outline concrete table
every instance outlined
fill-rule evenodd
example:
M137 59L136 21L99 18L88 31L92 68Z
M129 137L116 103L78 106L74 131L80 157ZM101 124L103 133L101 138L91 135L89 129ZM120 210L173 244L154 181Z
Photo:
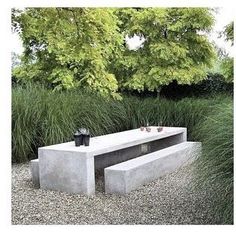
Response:
M76 193L89 195L93 195L95 192L95 168L102 168L128 160L172 145L178 144L187 140L187 132L186 128L174 127L164 127L162 132L157 132L157 127L151 127L151 132L142 131L138 129L131 130L90 138L90 146L84 146L76 147L74 141L39 148L38 152L39 158L39 168L40 186L42 189L46 189L62 191L70 193Z

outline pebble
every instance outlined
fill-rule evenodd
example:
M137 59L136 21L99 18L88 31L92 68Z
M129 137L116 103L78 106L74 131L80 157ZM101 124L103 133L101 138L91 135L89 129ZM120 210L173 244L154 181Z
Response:
M155 181L141 187L125 196L112 194L108 195L104 193L104 181L102 176L97 177L96 195L89 197L83 195L71 194L55 191L48 191L34 188L29 171L29 162L22 164L13 164L12 169L12 224L28 225L29 224L83 224L102 224L107 225L124 224L128 225L141 224L155 225L180 224L217 224L212 213L211 192L197 189L193 186L195 176L194 167L187 166L182 168Z

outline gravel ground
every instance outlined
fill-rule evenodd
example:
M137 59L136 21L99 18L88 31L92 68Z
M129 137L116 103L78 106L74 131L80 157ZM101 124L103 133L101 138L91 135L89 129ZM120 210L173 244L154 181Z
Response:
M192 189L192 181L194 177L193 167L184 167L178 170L136 190L125 196L113 195L105 195L103 187L104 185L102 176L97 177L96 195L91 197L79 195L73 195L61 192L36 189L33 186L29 172L29 165L27 164L13 165L12 170L12 224L19 224L23 225L28 224L217 224L214 219L214 215L211 214L211 192L203 190L201 191Z

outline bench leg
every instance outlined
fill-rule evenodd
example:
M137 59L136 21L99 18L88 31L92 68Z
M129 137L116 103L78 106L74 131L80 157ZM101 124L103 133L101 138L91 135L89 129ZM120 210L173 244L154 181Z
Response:
M88 158L86 154L82 153L74 152L69 152L57 151L49 149L39 149L39 156L40 178L40 187L43 189L56 190L69 193L76 193L80 194L91 195L95 194L95 180L94 161L93 157Z
M32 179L33 184L35 188L40 188L39 175L39 163L38 159L33 159L35 160L31 160L30 163L30 172Z

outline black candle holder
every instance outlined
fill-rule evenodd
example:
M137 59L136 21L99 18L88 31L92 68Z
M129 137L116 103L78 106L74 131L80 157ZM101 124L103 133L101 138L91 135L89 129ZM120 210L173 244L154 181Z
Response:
M90 140L90 134L84 134L83 137L83 143L85 146L89 146Z
M75 132L74 137L75 142L75 146L86 145L84 146L89 146L90 140L90 136L89 129L83 128L79 128L81 129L77 129L79 130Z
M83 135L79 132L78 131L74 134L75 146L78 146L83 145Z

